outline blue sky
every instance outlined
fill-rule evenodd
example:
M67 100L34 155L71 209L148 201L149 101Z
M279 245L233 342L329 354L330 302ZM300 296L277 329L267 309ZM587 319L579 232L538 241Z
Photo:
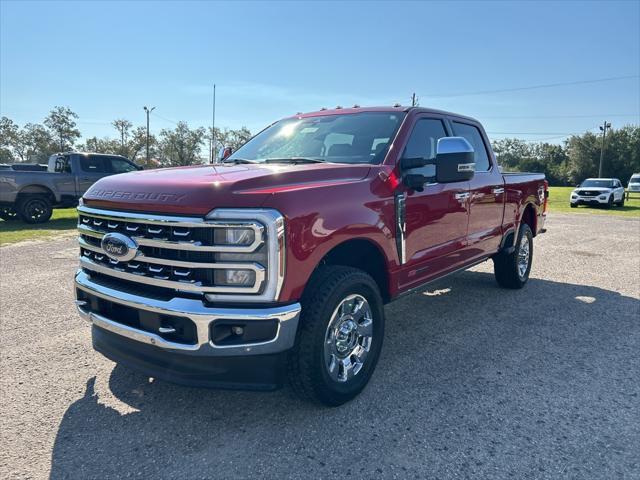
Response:
M3 0L0 5L0 112L19 123L40 122L54 105L67 105L80 115L78 125L85 136L116 136L110 122L116 118L127 118L137 125L145 124L143 105L157 106L151 118L151 131L173 127L176 120L186 120L190 126L211 125L211 84L217 83L217 125L234 128L246 125L254 131L281 117L326 106L407 103L415 90L421 105L469 114L483 121L492 138L511 137L560 141L562 135L590 130L606 119L617 127L640 120L640 2L471 2L430 3L340 2L317 3L111 2L16 2ZM459 96L445 95L623 76L637 76L621 80L509 92Z

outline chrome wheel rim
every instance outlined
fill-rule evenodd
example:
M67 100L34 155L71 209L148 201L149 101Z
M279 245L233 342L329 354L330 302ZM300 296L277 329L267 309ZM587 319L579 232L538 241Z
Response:
M324 355L325 366L330 377L336 382L346 382L357 375L362 370L372 346L373 332L373 317L369 303L362 295L352 294L343 299L334 310L325 334Z
M520 244L518 252L518 271L520 278L524 278L528 269L529 265L530 257L530 241L528 235L523 235Z

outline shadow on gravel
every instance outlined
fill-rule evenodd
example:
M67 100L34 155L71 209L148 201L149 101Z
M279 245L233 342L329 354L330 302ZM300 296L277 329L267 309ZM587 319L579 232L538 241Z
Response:
M144 478L319 477L444 477L619 478L639 467L640 438L637 433L640 360L638 354L640 302L610 290L534 279L521 291L500 290L489 273L468 272L433 284L427 292L410 296L387 307L387 331L382 356L372 382L358 399L338 409L325 409L296 400L287 389L270 393L217 391L176 386L158 382L116 365L111 374L108 387L116 398L137 410L125 415L104 404L94 390L95 378L88 379L84 396L68 408L59 427L52 455L51 478L109 478L139 476Z

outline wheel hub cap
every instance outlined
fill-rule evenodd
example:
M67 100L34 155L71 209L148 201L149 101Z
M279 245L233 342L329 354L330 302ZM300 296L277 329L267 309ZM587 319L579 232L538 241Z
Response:
M373 316L368 302L362 295L349 295L340 302L333 313L326 331L324 353L325 366L330 377L338 382L346 382L358 374L361 370L365 363L372 345L373 331Z
M521 241L520 246L518 253L518 272L520 277L523 278L526 274L529 265L530 253L530 249L529 240L527 236L523 236Z

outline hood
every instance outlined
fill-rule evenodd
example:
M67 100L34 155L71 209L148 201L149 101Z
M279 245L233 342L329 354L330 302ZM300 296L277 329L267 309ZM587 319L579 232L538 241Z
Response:
M193 215L205 215L215 208L224 207L260 207L270 195L277 195L279 191L311 188L321 185L346 183L360 180L368 174L371 165L321 164L230 165L209 165L140 171L105 177L94 184L83 196L86 205L98 208Z
M606 192L614 189L610 187L578 187L573 190L574 192L579 190L582 191L594 191L601 192L599 191Z

